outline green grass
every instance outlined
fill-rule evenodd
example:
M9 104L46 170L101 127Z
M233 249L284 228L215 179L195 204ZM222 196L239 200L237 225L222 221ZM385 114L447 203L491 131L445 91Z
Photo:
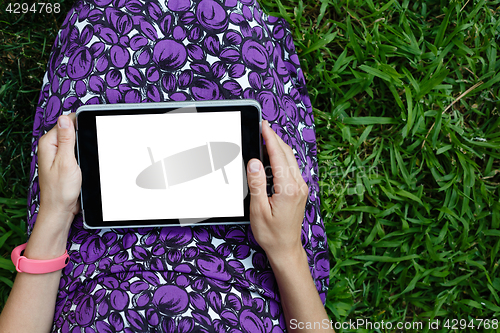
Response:
M389 1L301 0L273 1L261 0L268 13L283 17L290 23L313 105L317 132L322 212L327 229L331 255L330 289L327 301L327 310L333 321L365 319L373 322L425 322L439 320L440 332L454 331L443 327L446 320L498 319L500 314L500 280L498 267L500 244L500 59L498 49L500 38L500 1ZM25 223L25 205L33 113L50 48L64 16L46 18L35 15L19 19L0 11L0 134L0 197L13 199L0 201L0 250L4 260L0 261L0 304L6 299L13 274L6 269L12 246L23 242L23 236L17 232ZM477 326L455 330L485 332ZM63 2L64 13L71 3Z

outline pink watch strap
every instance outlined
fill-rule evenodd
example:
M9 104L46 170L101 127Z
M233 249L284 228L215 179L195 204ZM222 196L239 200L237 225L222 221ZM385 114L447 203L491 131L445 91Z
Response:
M11 256L12 261L16 268L17 272L23 272L33 274L41 274L53 272L61 269L65 267L69 262L69 256L66 249L64 254L60 257L48 260L37 260L29 259L20 254L25 250L27 244L25 243L18 246L12 251Z

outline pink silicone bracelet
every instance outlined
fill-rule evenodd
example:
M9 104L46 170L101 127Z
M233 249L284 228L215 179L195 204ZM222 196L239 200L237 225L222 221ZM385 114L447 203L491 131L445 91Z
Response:
M16 268L17 272L23 273L37 274L41 274L53 272L57 271L65 267L69 262L69 256L66 249L64 254L60 257L48 260L39 260L29 259L20 254L25 249L27 244L25 243L18 246L12 251L11 256L12 261Z

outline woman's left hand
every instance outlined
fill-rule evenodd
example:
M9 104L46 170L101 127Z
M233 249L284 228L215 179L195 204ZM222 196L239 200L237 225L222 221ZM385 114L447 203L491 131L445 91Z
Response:
M38 145L38 173L40 189L40 207L35 224L23 255L30 259L39 260L53 259L62 255L66 249L68 232L75 215L79 212L80 208L78 198L80 192L82 179L81 172L76 160L74 150L76 138L75 129L75 113L68 116L63 115L59 117L58 122L52 129L40 138ZM0 332L50 332L53 325L54 314L58 289L61 278L61 270L49 273L41 274L18 273L16 277L12 290L0 316Z
M75 112L67 115L60 116L56 125L48 132L40 138L38 148L39 179L40 191L40 210L55 216L61 216L63 221L70 219L70 224L75 215L79 212L80 206L78 198L81 190L82 177L80 168L76 160L74 147L76 142L75 125Z

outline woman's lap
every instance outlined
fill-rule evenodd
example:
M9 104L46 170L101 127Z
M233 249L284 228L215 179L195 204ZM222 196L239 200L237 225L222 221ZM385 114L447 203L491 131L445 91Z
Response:
M310 195L306 205L302 239L307 252L312 274L324 302L326 296L329 269L327 244L320 209L315 138L312 111L305 84L289 29L284 20L265 16L254 0L198 1L180 0L140 2L136 0L95 0L77 2L68 15L57 38L49 61L35 118L32 148L35 153L40 137L55 124L59 115L74 112L82 104L249 98L257 99L262 106L263 118L269 120L274 130L293 148L304 178L309 185ZM278 332L285 327L277 286L264 253L255 241L248 225L104 230L87 230L82 228L82 217L79 213L73 223L67 246L72 261L63 271L56 307L54 332L79 331L86 326L86 332L106 332L109 325L119 332L123 326L137 332L160 327L168 333L172 327L184 327L184 331L229 331L236 328L251 332ZM37 173L37 156L33 154L28 202L28 233L32 231L39 205L39 193Z

